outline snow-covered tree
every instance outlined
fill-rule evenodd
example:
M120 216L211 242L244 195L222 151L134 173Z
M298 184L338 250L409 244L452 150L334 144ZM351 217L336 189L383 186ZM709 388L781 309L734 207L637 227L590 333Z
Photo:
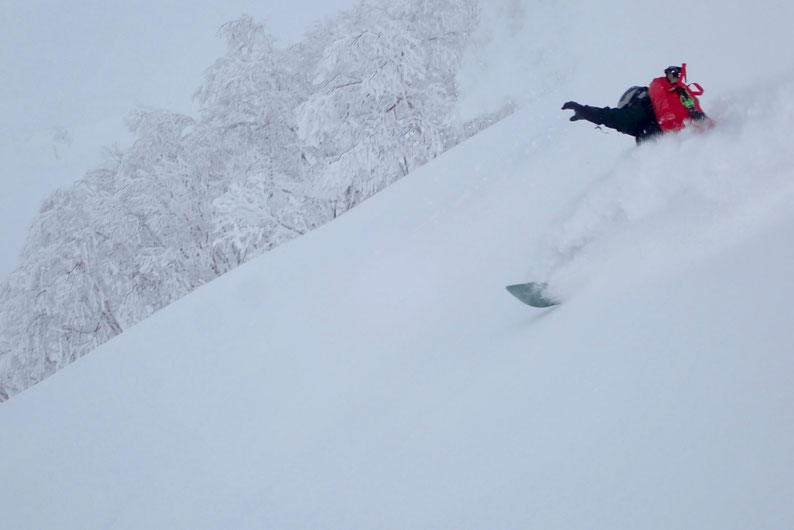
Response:
M208 205L207 186L203 176L191 173L185 143L195 122L187 116L163 111L140 111L131 116L129 123L138 138L131 148L121 159L115 176L116 190L106 218L112 229L115 268L123 272L127 280L119 295L124 297L122 308L126 320L137 321L218 275L214 267L211 254L211 210Z
M296 56L288 50L279 50L263 25L255 23L250 17L244 16L223 26L219 33L227 40L227 53L210 68L197 95L202 105L202 124L195 143L204 151L197 160L212 164L200 170L218 174L224 181L224 193L212 202L215 209L215 255L226 271L249 257L305 232L301 222L288 222L300 210L306 194L304 187L306 160L296 132L294 110L308 95L310 87L302 73L296 67ZM274 211L273 196L285 197Z
M411 0L400 3L363 4L315 28L301 44L280 50L264 27L246 16L224 25L219 32L228 44L226 53L209 69L196 95L202 107L198 119L167 111L139 110L128 121L137 138L128 150L114 152L105 168L92 172L74 186L57 192L46 202L34 223L20 265L0 286L0 401L27 387L202 284L261 253L321 225L438 155L461 139L449 119L457 97L456 77L465 45L478 17L475 0Z
M136 118L135 126L140 136L135 145L110 168L92 172L75 186L55 193L43 206L31 229L21 266L8 277L0 290L0 323L12 348L6 363L13 367L13 382L0 377L0 386L16 389L51 373L212 277L210 268L202 265L210 254L210 245L202 254L195 241L208 238L209 228L203 228L204 235L195 234L195 218L202 200L190 188L190 181L181 177L174 138L188 122L172 114L144 113Z
M438 0L433 2L413 1L393 6L386 3L360 5L338 23L320 26L308 39L327 43L320 51L313 73L314 94L299 108L299 130L302 140L313 149L315 177L339 210L344 211L440 154L448 145L449 118L456 94L454 79L467 36L474 25L475 2Z
M7 392L17 391L58 369L122 330L118 321L104 277L98 269L102 266L99 249L107 236L96 229L94 205L102 201L101 191L81 183L71 189L57 192L43 206L40 215L32 226L23 264L4 281L0 294L3 310L0 314L0 323L11 349L0 362L10 371L4 373L0 386Z

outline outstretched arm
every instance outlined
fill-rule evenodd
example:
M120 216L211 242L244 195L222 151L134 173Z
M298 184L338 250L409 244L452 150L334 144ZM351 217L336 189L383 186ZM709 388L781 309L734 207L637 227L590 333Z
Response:
M570 119L570 121L586 120L598 125L602 125L616 130L622 133L636 136L641 128L642 115L642 111L634 108L618 108L614 109L607 107L602 108L582 105L572 101L563 104L563 110L574 110L574 114Z
M562 110L573 110L574 114L570 119L570 121L578 121L583 119L599 125L602 124L601 117L601 108L583 105L573 101L569 101L562 106Z
M601 119L604 126L617 130L619 132L633 136L639 135L645 125L647 120L642 109L635 107L625 108L612 108L606 107L601 110Z

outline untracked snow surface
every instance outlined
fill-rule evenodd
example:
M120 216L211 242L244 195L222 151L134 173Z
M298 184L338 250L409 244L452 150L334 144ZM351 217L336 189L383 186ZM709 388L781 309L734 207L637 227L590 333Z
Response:
M405 529L791 529L794 525L794 341L790 310L794 292L794 154L790 142L794 111L794 75L777 72L758 84L703 97L703 106L719 125L706 133L686 132L635 148L628 138L569 123L559 107L565 99L590 97L582 85L566 85L454 149L334 221L239 268L177 302L0 407L0 527L12 529L257 529L262 528ZM540 311L515 302L503 286L529 280L548 281L563 304Z
M330 224L206 286L0 407L0 510L6 528L547 528L790 528L794 522L794 338L789 315L794 283L792 155L786 148L793 82L789 77L767 92L727 100L713 112L721 126L705 135L685 134L639 148L615 148L616 138L570 125L548 101L539 112L522 111L484 132ZM538 311L519 304L502 289L506 283L536 279L541 270L567 301L553 310Z

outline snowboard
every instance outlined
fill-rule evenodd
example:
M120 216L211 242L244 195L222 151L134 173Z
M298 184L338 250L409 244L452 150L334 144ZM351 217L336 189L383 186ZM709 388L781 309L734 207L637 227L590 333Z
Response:
M507 291L520 301L530 306L538 308L544 308L558 305L561 302L546 293L547 284L542 282L529 282L527 283L510 285L506 287Z

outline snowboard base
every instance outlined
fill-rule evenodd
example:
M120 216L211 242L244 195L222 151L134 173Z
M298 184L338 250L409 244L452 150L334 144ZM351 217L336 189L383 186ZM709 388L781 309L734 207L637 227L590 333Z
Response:
M507 291L524 304L538 308L544 308L558 305L561 302L550 296L546 292L547 288L547 284L542 282L530 282L526 283L510 285L506 287Z

